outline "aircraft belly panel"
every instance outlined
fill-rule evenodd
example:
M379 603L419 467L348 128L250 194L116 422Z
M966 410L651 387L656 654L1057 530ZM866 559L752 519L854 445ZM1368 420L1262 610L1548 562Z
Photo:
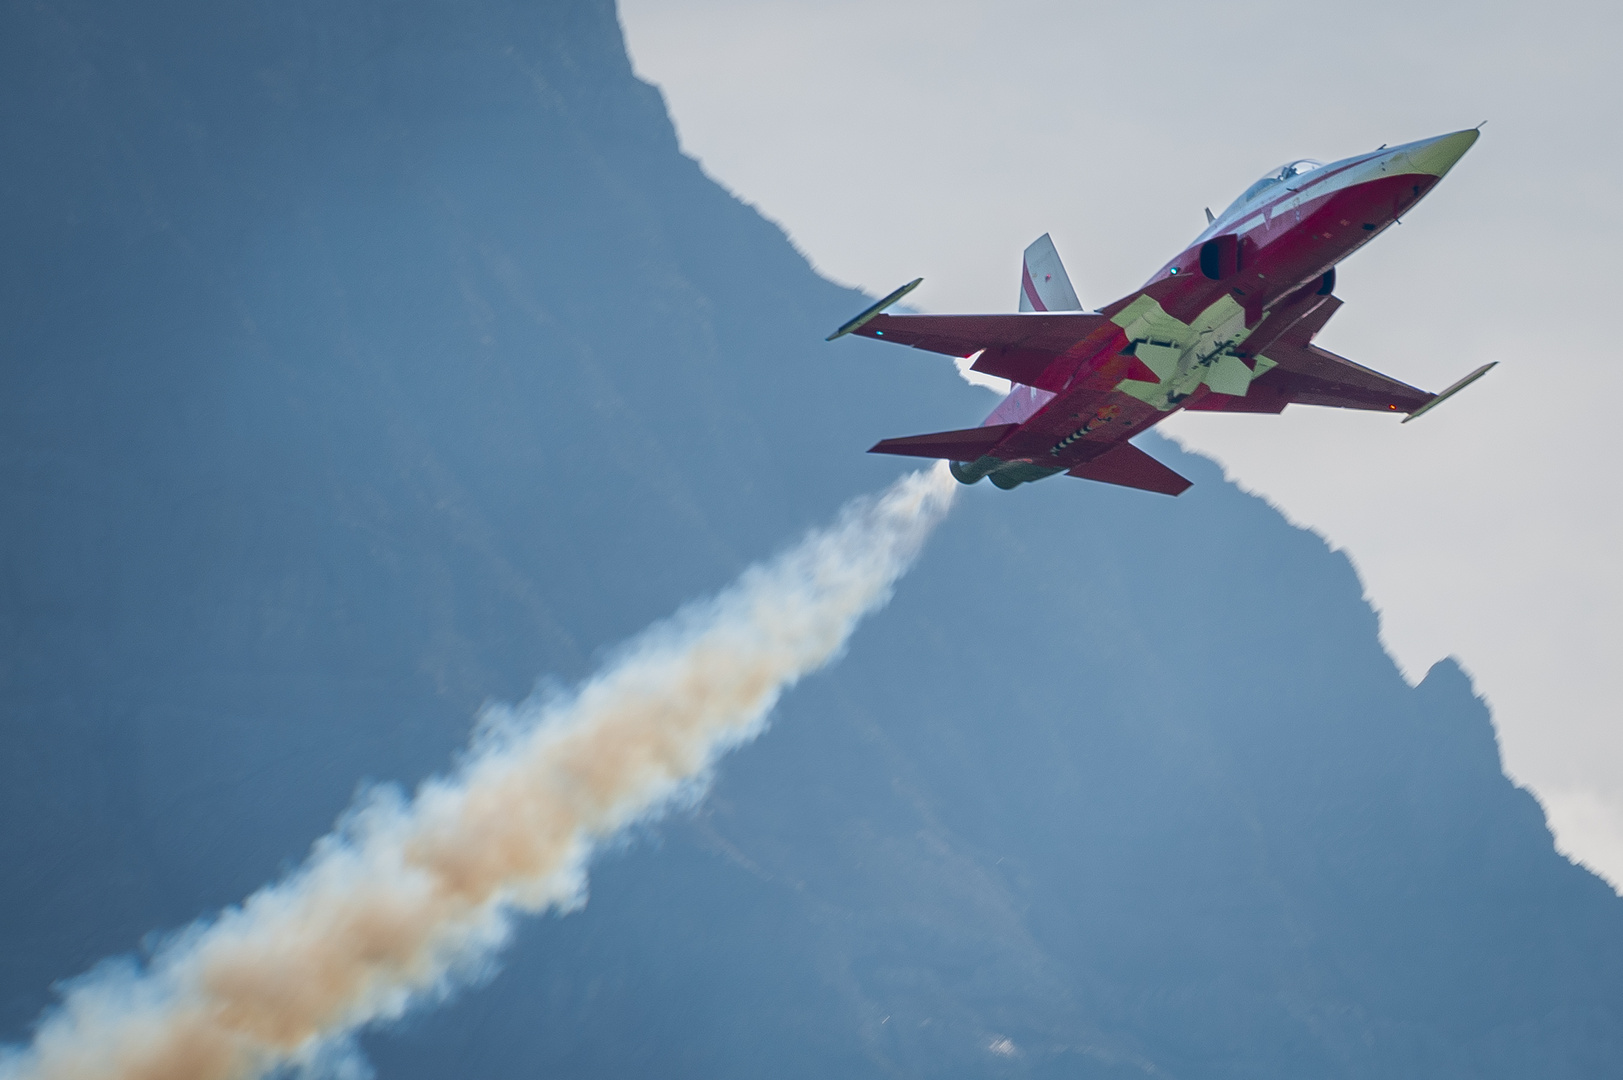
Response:
M1068 468L1094 459L1149 428L1168 414L1119 391L1101 392L1075 392L1054 402L1048 410L1007 439L998 449L999 456L1020 458L1042 464Z
M1235 396L1245 396L1249 387L1253 372L1240 358L1231 354L1225 354L1217 357L1212 361L1204 379L1205 384L1214 392Z
M1117 384L1116 390L1164 412L1171 411L1205 385L1218 392L1244 397L1254 372L1235 352L1248 335L1245 309L1230 295L1222 296L1186 323L1167 313L1153 297L1144 294L1112 317L1122 328L1137 359L1157 377L1155 382L1130 377Z

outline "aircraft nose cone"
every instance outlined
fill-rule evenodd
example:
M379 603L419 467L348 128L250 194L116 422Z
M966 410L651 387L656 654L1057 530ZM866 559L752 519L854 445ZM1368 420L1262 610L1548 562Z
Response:
M1428 174L1440 177L1444 176L1477 140L1481 133L1476 129L1466 129L1430 139L1409 144L1395 149L1394 158L1400 155L1407 160L1403 171Z

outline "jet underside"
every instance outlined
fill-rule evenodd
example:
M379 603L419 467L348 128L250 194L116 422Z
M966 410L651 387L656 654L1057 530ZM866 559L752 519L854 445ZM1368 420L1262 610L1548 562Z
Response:
M1022 313L1003 315L880 315L896 293L835 333L853 333L956 356L976 355L974 370L1012 380L1011 392L978 428L881 441L873 451L949 459L965 483L988 476L1002 488L1060 473L1177 495L1189 483L1127 441L1180 409L1276 414L1294 402L1418 415L1487 369L1481 369L1442 394L1427 393L1314 346L1311 341L1342 302L1333 295L1335 265L1391 225L1424 197L1477 136L1469 130L1296 173L1297 163L1282 168L1280 178L1264 178L1142 288L1095 313L1083 313L1048 237L1029 247L1022 278Z

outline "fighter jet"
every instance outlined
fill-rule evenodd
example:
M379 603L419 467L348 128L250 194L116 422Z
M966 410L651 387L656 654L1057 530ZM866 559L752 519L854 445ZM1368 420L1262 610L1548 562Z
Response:
M839 328L828 340L854 334L956 357L975 357L971 369L1011 381L1011 391L979 427L882 440L870 452L947 459L955 478L968 485L986 477L1003 490L1059 473L1169 495L1181 494L1191 483L1128 441L1180 409L1276 414L1292 403L1395 412L1412 421L1485 374L1494 364L1485 364L1439 393L1425 392L1314 345L1312 341L1343 302L1334 295L1337 264L1407 215L1478 139L1479 130L1469 129L1324 164L1305 159L1289 162L1253 183L1219 216L1207 209L1208 228L1137 291L1093 313L1084 311L1048 234L1024 251L1018 314L885 314L923 279L911 281Z

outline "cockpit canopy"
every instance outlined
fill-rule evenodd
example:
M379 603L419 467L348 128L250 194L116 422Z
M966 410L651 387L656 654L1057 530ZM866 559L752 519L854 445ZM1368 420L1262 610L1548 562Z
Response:
M1224 211L1222 217L1227 217L1246 204L1250 202L1272 187L1312 170L1322 167L1323 163L1312 159L1303 159L1290 161L1254 183Z

